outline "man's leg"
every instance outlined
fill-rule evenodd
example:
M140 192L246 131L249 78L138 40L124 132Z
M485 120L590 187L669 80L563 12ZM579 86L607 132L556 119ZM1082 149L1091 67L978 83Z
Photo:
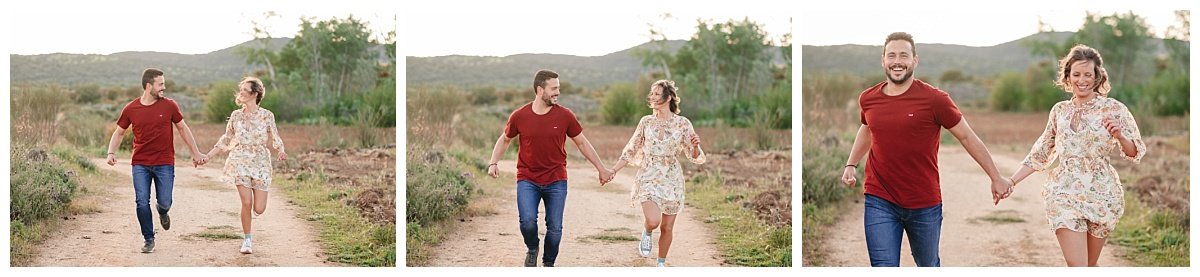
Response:
M148 246L154 239L154 233L151 210L149 206L150 190L152 175L147 167L140 165L132 165L132 177L135 194L136 214L140 228L141 233ZM152 251L152 247L148 248L143 248L143 253L148 253Z
M157 201L156 209L160 216L160 222L164 230L169 230L171 221L168 214L173 202L174 165L163 165L152 167L154 174L155 197Z
M536 266L536 259L539 246L538 229L537 222L538 206L541 199L538 186L526 180L519 180L516 185L517 195L517 202L519 218L520 230L527 248L525 266L529 267Z
M864 216L865 238L871 263L875 267L895 267L899 266L901 244L903 232L896 206L886 200L870 195L866 195L864 203Z
M543 258L543 265L549 267L554 266L559 251L559 247L562 235L563 224L562 224L566 198L567 196L568 184L566 180L562 180L553 183L545 187L542 194L546 212L545 218L547 227L545 247Z
M940 231L943 218L942 203L932 207L913 210L906 219L904 224L906 232L908 235L913 257L917 266L926 267L940 267L939 244L940 246Z

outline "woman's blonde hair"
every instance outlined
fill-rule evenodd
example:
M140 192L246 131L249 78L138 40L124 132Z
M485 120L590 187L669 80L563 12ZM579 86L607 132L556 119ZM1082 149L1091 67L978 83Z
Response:
M679 106L680 100L678 93L678 89L675 85L675 81L665 80L659 80L652 84L652 88L657 87L661 88L661 96L664 101L669 101L669 107L670 111L676 114L679 114L681 110Z
M1068 54L1059 61L1059 72L1058 77L1054 84L1067 92L1072 92L1073 86L1069 83L1068 79L1071 73L1071 67L1075 62L1084 61L1091 61L1094 66L1094 72L1096 80L1092 90L1102 96L1106 96L1111 89L1107 72L1103 66L1103 59L1099 52L1093 48L1080 44L1071 48Z

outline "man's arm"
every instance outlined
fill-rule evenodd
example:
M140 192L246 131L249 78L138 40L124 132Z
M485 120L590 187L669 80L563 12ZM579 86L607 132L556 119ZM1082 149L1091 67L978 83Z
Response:
M174 124L179 131L182 138L188 146L191 153L193 162L197 165L202 164L207 162L207 158L204 154L200 153L195 141L193 134L189 127L184 120L180 120L180 121Z
M860 127L855 138L849 157L843 168L843 175L842 180L845 185L852 186L857 183L856 176L856 171L857 167L852 168L848 165L856 165L860 163L868 151L872 142L872 138L867 125L860 125Z
M115 165L116 161L115 154L118 148L126 130L126 128L122 128L118 126L111 136L106 157L107 162L110 166Z
M982 168L991 180L993 193L994 203L998 203L999 200L1008 197L1012 190L1012 180L1005 178L1000 175L986 146L970 127L966 119L964 117L957 125L949 129L952 134L960 143L970 155Z
M593 165L599 173L599 178L602 184L610 180L612 173L607 169L599 158L593 146L583 133L571 138L576 145L587 160L593 164Z
M491 177L496 178L498 177L498 166L496 165L506 151L512 139L506 136L503 132L498 139L495 145L491 156L489 160L488 173Z

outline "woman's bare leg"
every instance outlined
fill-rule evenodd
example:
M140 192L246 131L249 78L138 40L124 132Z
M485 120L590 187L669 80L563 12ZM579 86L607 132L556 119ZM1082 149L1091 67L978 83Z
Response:
M1107 238L1101 238L1095 237L1088 233L1087 238L1088 266L1093 267L1098 266L1098 260L1105 244Z
M644 214L645 222L645 232L649 233L652 232L660 226L661 221L660 214L661 216L661 211L657 204L652 201L646 201L642 202L642 206Z
M243 231L244 234L251 234L251 214L253 206L253 200L254 194L252 189L240 185L236 185L238 192L241 205L240 218Z
M673 226L675 222L677 215L673 215L661 214L662 222L660 229L659 253L658 258L665 259L669 251L673 238Z
M1056 235L1065 260L1068 266L1073 267L1082 267L1088 265L1088 235L1084 232L1078 232L1063 228L1056 229Z
M265 211L267 205L268 191L261 190L257 189L253 189L253 210L256 215L262 215Z

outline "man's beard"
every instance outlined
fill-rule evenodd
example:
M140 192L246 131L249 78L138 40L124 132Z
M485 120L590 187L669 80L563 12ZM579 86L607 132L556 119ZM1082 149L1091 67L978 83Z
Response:
M544 103L545 105L550 106L554 106L557 104L552 101L553 97L542 97L542 99L541 99Z
M160 90L160 91L156 93L152 93L152 96L154 96L156 100L164 98L164 96L165 90Z
M891 83L896 84L900 84L905 82L909 80L913 75L915 71L910 68L904 68L908 71L900 79L896 79L892 77L891 67L887 68L889 69L885 69L885 74Z

